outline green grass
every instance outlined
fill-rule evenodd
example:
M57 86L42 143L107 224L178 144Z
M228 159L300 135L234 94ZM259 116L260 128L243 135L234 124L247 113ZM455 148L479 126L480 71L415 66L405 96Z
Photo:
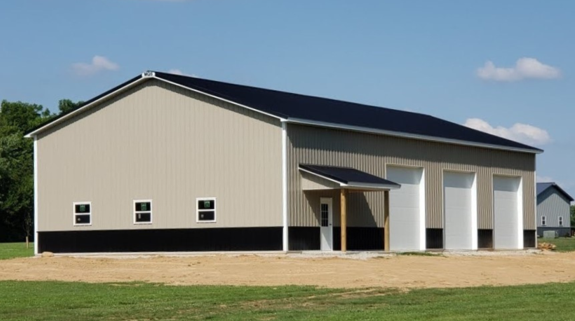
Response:
M429 289L415 290L405 293L397 290L381 289L354 290L344 289L329 289L293 286L275 287L187 286L172 286L142 283L98 284L58 282L31 282L1 281L0 286L0 315L2 320L207 320L437 320L534 320L539 319L572 320L575 313L575 304L568 303L575 295L575 283L535 285L511 287L489 287L454 289Z
M30 242L28 250L25 243L0 243L0 260L4 259L8 259L22 257L29 257L34 255L34 244Z
M569 237L569 238L562 237L560 238L551 239L543 238L539 238L538 241L539 243L544 242L546 242L554 244L557 246L556 251L563 252L575 251L575 238L573 238Z

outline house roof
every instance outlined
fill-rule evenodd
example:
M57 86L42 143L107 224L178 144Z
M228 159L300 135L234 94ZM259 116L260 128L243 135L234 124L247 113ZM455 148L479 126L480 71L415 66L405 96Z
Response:
M538 196L548 189L548 188L555 187L558 192L560 193L571 202L575 200L558 185L554 182L546 182L544 183L537 183L536 187L537 191L537 196Z
M324 166L314 165L300 164L299 169L305 171L322 178L337 182L343 187L365 187L377 189L397 189L401 187L401 185L397 183L388 180L353 168L343 167Z
M540 149L479 131L429 115L324 98L227 83L187 76L158 72L147 72L86 102L80 107L39 126L26 135L30 137L59 121L123 89L147 79L156 79L224 100L277 118L285 122L298 123L377 133L382 134L451 143L534 153L541 153Z

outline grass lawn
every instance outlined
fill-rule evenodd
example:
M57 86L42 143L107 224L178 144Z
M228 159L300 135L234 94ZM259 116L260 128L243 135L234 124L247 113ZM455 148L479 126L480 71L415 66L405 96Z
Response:
M431 289L415 290L405 293L396 290L376 289L359 290L329 289L293 286L283 287L173 286L142 283L99 284L55 282L33 282L1 281L0 286L0 315L2 320L206 320L519 320L551 319L556 320L572 320L575 313L575 304L565 303L575 296L575 283L535 285L511 287L490 287L455 289Z
M25 243L0 243L0 259L8 259L20 257L29 257L34 255L34 244L30 242L28 250Z
M538 241L539 243L544 242L546 242L554 244L557 246L556 251L562 252L575 251L575 238L568 238L562 237L560 238L549 239L545 238L539 238Z

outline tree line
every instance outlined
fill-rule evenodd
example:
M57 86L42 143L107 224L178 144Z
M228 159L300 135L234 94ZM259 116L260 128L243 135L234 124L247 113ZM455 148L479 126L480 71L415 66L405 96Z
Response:
M0 242L22 241L28 236L33 237L34 192L33 139L24 138L25 134L41 124L63 113L69 112L84 102L74 102L68 99L63 99L59 101L57 113L52 113L41 105L19 102L11 102L3 100L0 106Z

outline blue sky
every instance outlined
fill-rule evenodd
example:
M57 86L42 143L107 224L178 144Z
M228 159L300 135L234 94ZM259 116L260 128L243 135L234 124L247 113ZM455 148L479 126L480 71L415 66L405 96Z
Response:
M575 1L546 1L346 1L134 0L94 0L72 1L16 0L0 2L0 99L38 103L55 110L59 99L87 100L146 70L174 71L211 79L358 102L424 113L467 125L542 148L545 152L537 157L538 175L541 181L556 181L575 197L575 133L573 129L575 92L575 19Z

